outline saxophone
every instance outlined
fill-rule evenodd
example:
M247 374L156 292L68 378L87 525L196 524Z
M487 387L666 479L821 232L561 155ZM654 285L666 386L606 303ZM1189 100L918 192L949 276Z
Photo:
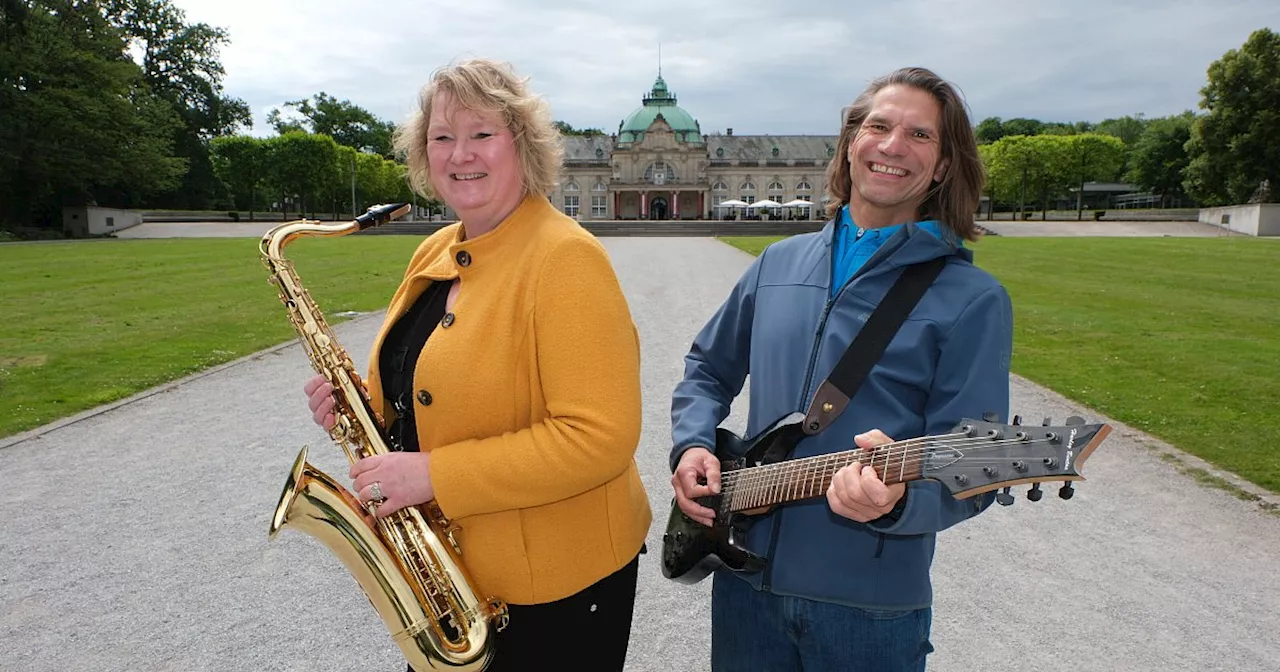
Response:
M418 507L407 507L379 520L351 492L308 463L305 445L295 460L270 524L269 539L288 525L314 537L335 554L356 579L413 670L484 670L495 654L492 626L506 627L506 604L494 599L478 600L454 537L458 527L446 518L434 499ZM409 204L377 205L352 222L329 224L303 219L275 226L260 241L260 256L315 369L334 386L336 424L328 431L353 463L366 456L390 453L379 415L372 409L367 392L349 356L339 344L318 307L301 284L291 262L282 255L284 246L302 236L341 236L390 221L408 211Z

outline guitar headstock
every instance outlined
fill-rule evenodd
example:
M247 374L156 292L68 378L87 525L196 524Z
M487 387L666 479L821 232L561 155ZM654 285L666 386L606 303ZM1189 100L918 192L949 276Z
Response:
M1065 483L1058 493L1065 500L1073 495L1072 481L1083 480L1081 470L1085 461L1112 430L1108 424L1086 424L1082 418L1071 416L1060 426L1052 426L1046 417L1043 426L1022 425L1016 416L1012 424L1001 424L983 420L964 419L946 435L938 436L923 448L922 477L937 480L958 499L995 490L1003 490L996 496L999 503L1007 505L1014 501L1008 490L1014 485L1033 484L1027 498L1037 502L1041 495L1039 483L1057 481Z

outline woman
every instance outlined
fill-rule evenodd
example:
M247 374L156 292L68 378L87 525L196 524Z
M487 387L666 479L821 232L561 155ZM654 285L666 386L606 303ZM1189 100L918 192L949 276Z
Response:
M595 238L549 203L563 151L547 108L506 65L474 59L437 71L421 95L419 112L397 132L396 147L406 154L412 186L427 197L443 200L461 219L427 238L415 252L374 345L367 383L374 406L386 419L390 438L400 451L359 460L349 471L361 502L379 498L378 515L435 499L445 515L459 523L463 558L481 596L494 596L509 604L510 622L498 635L494 670L563 665L569 652L580 652L593 670L622 670L630 631L639 556L652 516L634 458L641 418L638 335L608 256ZM327 429L333 424L331 387L318 376L304 386L316 421Z

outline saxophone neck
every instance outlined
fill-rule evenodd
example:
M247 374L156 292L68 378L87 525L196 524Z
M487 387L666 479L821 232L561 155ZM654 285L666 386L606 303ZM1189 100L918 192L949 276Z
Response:
M362 230L383 224L389 221L399 218L408 212L411 204L405 203L396 203L394 204L384 204L370 207L367 212L354 220L358 225L358 230Z
M281 259L283 248L297 238L307 236L332 237L343 236L380 225L404 215L408 212L411 206L407 203L371 206L366 213L348 222L323 223L317 220L302 219L284 223L273 228L265 233L260 243L260 252L271 259Z

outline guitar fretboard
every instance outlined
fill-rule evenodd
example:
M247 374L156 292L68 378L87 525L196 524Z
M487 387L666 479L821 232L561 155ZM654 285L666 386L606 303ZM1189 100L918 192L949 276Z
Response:
M736 470L724 475L721 492L729 512L739 512L779 504L823 496L837 471L858 461L872 467L883 482L890 485L922 478L925 449L932 442L929 438L885 444L870 451L859 449L792 460Z

